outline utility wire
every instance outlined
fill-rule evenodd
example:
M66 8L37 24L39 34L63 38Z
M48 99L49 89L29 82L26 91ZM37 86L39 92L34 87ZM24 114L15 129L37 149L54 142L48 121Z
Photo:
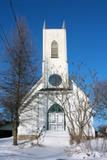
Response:
M5 32L4 31L4 30L0 30L3 32L1 33L0 34L0 38L4 45L7 50L9 51L9 43ZM0 27L1 29L1 24L0 23ZM3 26L2 28L3 29Z
M17 21L17 17L15 11L12 1L13 0L9 0L10 7L14 20L16 24L19 35L20 37L20 29L19 25Z
M9 0L10 7L13 17L14 21L15 21L18 32L20 40L21 40L21 32L19 24L17 18L15 10L13 4L12 0ZM34 73L35 74L32 68L32 66L30 62L29 58L28 58L29 62L29 65L31 69L32 73ZM29 56L29 55L27 51L26 50L25 46L23 45L25 51L27 55L27 57L30 57Z
M11 46L9 42L7 37L8 37L6 34L6 33L1 23L0 26L0 27L2 34L0 32L0 38L2 41L9 54L11 54ZM17 52L17 51L14 47L16 54Z
M7 43L8 48L10 46L7 36L2 25L0 23L0 28L2 32L3 36L2 38L2 35L0 36L2 40L6 45ZM3 37L4 37L4 38L3 39Z

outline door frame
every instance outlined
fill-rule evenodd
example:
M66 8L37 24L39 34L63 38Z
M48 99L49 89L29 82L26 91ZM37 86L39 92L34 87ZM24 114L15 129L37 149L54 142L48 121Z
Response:
M64 113L64 131L66 129L66 125L65 116L64 110L59 104L55 103L48 109L47 116L47 130L49 130L49 113Z

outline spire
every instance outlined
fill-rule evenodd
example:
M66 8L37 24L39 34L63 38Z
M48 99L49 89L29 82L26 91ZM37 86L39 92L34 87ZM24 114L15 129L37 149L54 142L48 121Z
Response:
M62 28L65 29L65 21L63 19Z
M43 29L47 28L46 27L46 23L44 19Z

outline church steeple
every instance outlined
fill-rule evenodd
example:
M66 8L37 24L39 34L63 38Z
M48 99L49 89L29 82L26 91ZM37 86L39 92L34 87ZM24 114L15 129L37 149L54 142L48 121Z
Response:
M43 59L42 68L42 72L44 79L44 88L53 88L57 86L57 87L61 88L65 87L62 85L66 85L64 86L68 87L68 72L67 55L67 51L66 38L66 34L65 23L64 21L61 29L46 29L45 23L44 21L43 34ZM57 80L57 84L56 82ZM62 80L62 84L61 82Z
M47 28L46 27L46 23L44 19L43 29Z
M65 21L63 19L62 28L63 29L65 29Z

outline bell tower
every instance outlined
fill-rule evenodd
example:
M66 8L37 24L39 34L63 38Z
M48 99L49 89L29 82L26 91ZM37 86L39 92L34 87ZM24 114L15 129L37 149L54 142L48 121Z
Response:
M46 28L45 24L44 22L43 31L43 54L42 71L42 75L44 79L44 88L68 88L68 71L67 54L66 35L65 23L64 25L64 22L61 29L50 29Z

